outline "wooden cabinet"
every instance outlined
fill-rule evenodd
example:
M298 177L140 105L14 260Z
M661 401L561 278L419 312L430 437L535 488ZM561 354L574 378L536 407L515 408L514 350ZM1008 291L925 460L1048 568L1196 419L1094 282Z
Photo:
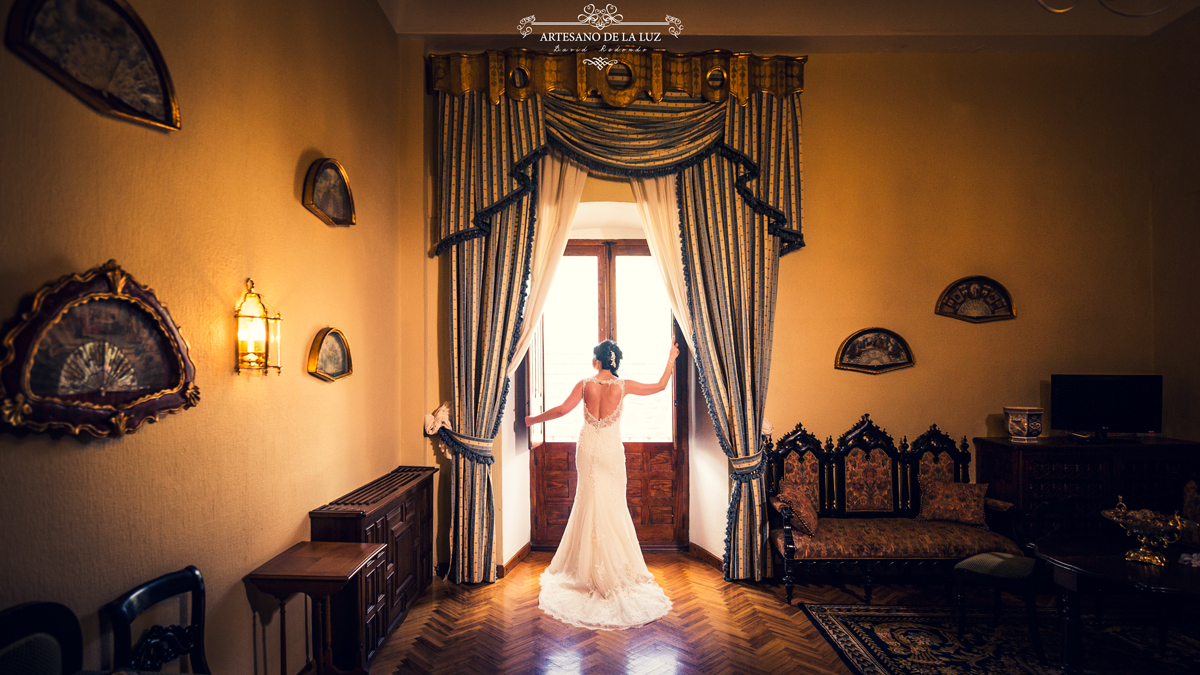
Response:
M359 665L365 670L390 632L401 622L413 602L432 582L432 478L438 468L402 466L334 501L309 513L312 541L335 541L386 544L386 548L371 559L358 575L358 583L349 585L331 599L333 663L340 669L349 670Z
M1061 516L1081 527L1098 530L1101 526L1100 511L1114 507L1119 494L1130 509L1150 509L1171 513L1181 508L1183 486L1200 468L1200 443L1154 436L1096 442L1082 442L1068 436L1051 436L1034 443L1014 443L1007 437L975 438L977 482L990 485L988 495L1011 502L1024 509L1072 496L1072 507Z

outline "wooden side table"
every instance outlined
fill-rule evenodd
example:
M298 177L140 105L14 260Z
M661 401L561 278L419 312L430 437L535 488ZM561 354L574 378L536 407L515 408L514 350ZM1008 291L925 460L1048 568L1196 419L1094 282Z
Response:
M315 674L321 675L342 673L332 665L329 597L342 589L373 559L387 549L386 545L340 542L299 542L253 571L246 578L262 591L280 599L281 675L287 675L286 627L284 609L286 599L297 592L306 594L313 600L314 622L320 633L314 637ZM349 672L355 675L367 675L366 671L359 667Z

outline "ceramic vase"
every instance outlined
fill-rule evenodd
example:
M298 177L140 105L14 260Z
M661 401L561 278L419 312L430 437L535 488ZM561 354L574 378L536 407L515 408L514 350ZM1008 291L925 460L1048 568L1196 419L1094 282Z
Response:
M1037 443L1037 437L1042 433L1042 417L1045 409L1035 407L1004 407L1006 422L1006 428L1013 443Z

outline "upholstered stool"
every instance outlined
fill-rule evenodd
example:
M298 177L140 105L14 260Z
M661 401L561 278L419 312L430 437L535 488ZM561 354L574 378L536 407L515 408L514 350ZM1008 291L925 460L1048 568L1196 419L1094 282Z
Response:
M1040 561L1035 558L1000 552L989 552L979 554L966 559L956 565L954 570L958 616L958 638L963 637L966 618L965 587L967 583L992 586L995 596L995 613L993 621L998 621L1001 609L1001 593L1006 590L1024 598L1026 607L1031 642L1040 658L1044 660L1045 656L1037 625L1036 606L1039 573L1041 569Z

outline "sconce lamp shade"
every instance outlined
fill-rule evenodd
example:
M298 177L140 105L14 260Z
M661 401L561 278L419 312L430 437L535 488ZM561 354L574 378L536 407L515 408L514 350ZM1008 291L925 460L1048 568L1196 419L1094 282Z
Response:
M282 318L278 312L271 316L269 309L255 289L253 279L247 279L247 289L235 311L237 322L237 372L248 371L268 371L272 369L281 374L280 356L280 333L279 324Z

